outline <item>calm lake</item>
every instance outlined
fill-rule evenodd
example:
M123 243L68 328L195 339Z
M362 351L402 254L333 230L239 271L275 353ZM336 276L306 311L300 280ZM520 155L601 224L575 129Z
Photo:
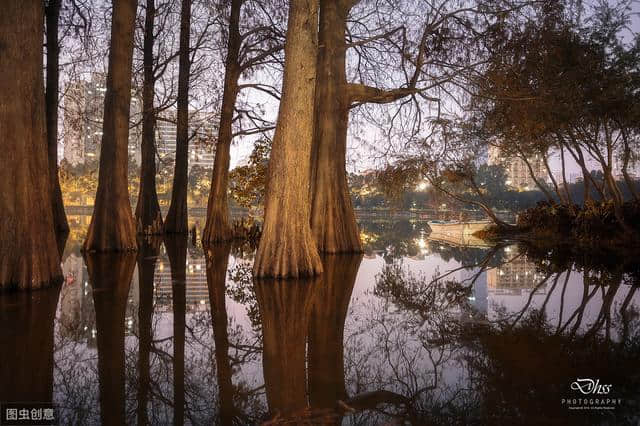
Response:
M81 256L80 247L89 216L70 216L74 227L63 253L64 282L61 287L24 294L0 295L0 377L3 388L18 401L53 401L60 424L343 424L348 425L511 424L637 424L640 420L640 302L638 261L620 259L575 259L561 250L541 252L507 242L494 247L475 244L464 248L431 238L425 221L363 219L361 226L365 254L324 256L324 275L314 280L281 282L252 280L251 271L254 249L247 245L221 245L205 249L186 238L146 241L138 254Z

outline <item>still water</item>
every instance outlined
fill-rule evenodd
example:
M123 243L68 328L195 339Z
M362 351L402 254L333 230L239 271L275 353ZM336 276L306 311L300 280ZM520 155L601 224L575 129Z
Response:
M465 247L430 239L427 225L422 222L369 220L360 224L367 251L362 255L324 256L324 275L314 280L281 282L252 280L251 272L254 250L248 245L222 245L205 249L187 239L146 240L137 255L83 255L79 251L85 218L70 218L76 226L67 242L62 260L65 279L61 287L25 294L0 295L0 401L53 401L60 424L343 424L347 425L512 424L637 424L640 420L640 368L639 277L637 261L620 259L581 260L552 251L542 253L514 244Z

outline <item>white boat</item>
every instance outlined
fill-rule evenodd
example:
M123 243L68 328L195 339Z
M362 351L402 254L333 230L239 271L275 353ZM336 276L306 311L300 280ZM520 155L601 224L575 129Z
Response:
M447 221L443 220L433 220L428 222L428 224L431 229L431 234L445 234L453 236L464 235L471 235L478 231L484 230L493 223L489 220L467 221L463 222L455 220L451 220Z
M453 244L457 246L480 247L488 247L487 243L479 238L475 237L473 234L478 231L485 229L493 223L488 220L470 221L464 222L453 220L448 221L440 220L434 220L427 222L432 231L427 237L429 240Z

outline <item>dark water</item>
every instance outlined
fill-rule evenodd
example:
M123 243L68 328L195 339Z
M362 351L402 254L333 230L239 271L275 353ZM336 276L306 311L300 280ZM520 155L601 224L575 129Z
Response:
M83 258L79 251L83 218L74 218L76 225L63 255L64 286L39 292L0 296L0 400L54 402L61 424L288 424L336 424L359 425L396 424L637 424L640 419L640 329L637 261L621 259L593 262L506 243L496 247L461 247L429 239L424 223L378 221L361 223L368 251L363 255L325 256L323 276L311 281L254 281L251 276L253 252L250 246L222 245L205 250L185 239L146 241L138 255L94 255Z

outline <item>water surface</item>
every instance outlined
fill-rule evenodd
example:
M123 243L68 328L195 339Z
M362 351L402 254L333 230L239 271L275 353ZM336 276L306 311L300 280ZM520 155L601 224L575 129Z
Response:
M60 287L26 294L0 295L2 401L54 401L61 424L277 424L546 424L636 424L639 420L640 359L638 273L633 261L613 260L604 266L506 243L493 247L459 247L430 239L425 222L368 221L360 224L367 251L362 255L324 256L324 274L317 279L282 282L253 280L250 274L254 251L249 245L220 245L205 249L186 238L145 241L137 255L81 255L82 217L78 218L63 255L64 284Z

